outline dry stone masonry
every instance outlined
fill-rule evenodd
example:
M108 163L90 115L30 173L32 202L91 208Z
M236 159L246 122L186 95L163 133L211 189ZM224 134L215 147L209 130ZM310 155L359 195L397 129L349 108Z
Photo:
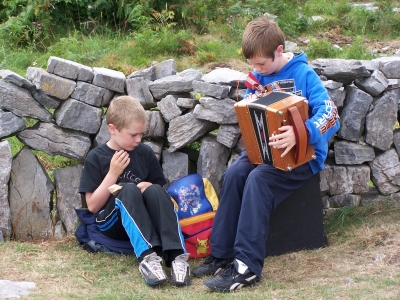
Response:
M36 240L61 237L73 234L78 224L74 209L85 205L77 192L84 159L90 149L106 142L109 138L104 116L104 111L114 97L125 94L137 98L146 110L148 121L143 141L152 148L159 160L169 185L175 180L190 173L197 172L210 180L218 193L221 189L221 182L224 171L239 155L244 148L233 104L245 96L244 82L247 74L227 68L217 68L206 74L192 68L178 73L175 61L170 59L133 73L126 77L123 73L105 68L93 68L57 57L49 57L47 70L32 67L28 68L25 78L9 70L0 70L0 239ZM330 152L321 175L320 185L325 209L357 205L382 199L399 201L400 189L400 130L398 122L398 108L400 80L400 57L386 57L367 61L332 59L318 59L310 62L311 67L319 74L331 98L339 109L341 128L337 134L330 142ZM77 161L77 165L56 169L53 181L32 150L39 150L51 155L60 155ZM12 156L10 143L7 137L16 136L24 146L20 152ZM23 117L37 119L36 124L28 128Z

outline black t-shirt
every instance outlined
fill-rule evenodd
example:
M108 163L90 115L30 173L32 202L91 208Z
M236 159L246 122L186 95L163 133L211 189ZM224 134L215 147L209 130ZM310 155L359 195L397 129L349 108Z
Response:
M143 181L149 182L163 186L166 182L166 180L159 163L152 149L148 146L142 143L140 143L135 149L129 152L130 162L118 179L116 183L125 182L132 182L137 184ZM102 182L109 170L112 157L116 151L112 149L105 144L102 144L89 152L86 158L80 181L79 193L94 192Z

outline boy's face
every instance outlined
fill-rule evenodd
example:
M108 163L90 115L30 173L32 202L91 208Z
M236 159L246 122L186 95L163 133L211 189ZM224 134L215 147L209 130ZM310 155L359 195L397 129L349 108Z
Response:
M109 124L108 127L111 134L111 138L108 144L112 149L117 150L121 150L132 151L138 146L142 139L143 134L146 128L146 123L132 123L128 128L124 128L118 131L113 124Z
M252 65L254 69L257 73L265 75L269 75L275 73L276 73L283 67L284 63L282 57L283 59L282 53L283 55L283 48L282 46L278 46L277 50L275 52L275 59L262 56L258 55L248 59L248 62Z

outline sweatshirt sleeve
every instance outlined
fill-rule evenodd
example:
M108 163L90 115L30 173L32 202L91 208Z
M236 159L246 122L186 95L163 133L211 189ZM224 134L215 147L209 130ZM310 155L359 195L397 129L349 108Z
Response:
M249 88L247 88L246 91L245 97L246 97L251 94L254 94L255 92L256 91Z
M307 90L306 97L308 100L310 116L309 120L306 121L306 126L309 132L309 143L312 145L317 145L321 143L327 143L338 130L340 126L338 111L333 101L329 97L328 93L317 74L311 69L307 73Z

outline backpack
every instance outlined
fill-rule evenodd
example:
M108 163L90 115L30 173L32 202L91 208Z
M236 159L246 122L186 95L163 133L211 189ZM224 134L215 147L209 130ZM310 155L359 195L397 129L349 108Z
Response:
M199 258L207 256L211 254L210 239L215 214L219 203L217 195L212 185L208 179L202 178L199 174L195 173L184 176L177 180L170 185L167 190L173 201L185 242L186 249L191 258Z
M117 254L134 254L134 250L130 241L125 241L115 240L110 238L106 236L99 230L97 225L95 221L96 219L95 215L87 209L81 208L75 208L75 211L81 223L77 228L75 232L75 235L79 243L83 249L89 252L101 252Z

